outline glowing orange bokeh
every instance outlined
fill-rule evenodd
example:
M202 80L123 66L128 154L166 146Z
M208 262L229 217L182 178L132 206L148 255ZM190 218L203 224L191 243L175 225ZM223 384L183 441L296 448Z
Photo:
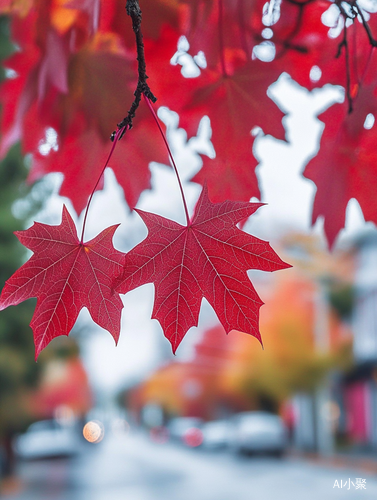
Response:
M103 440L104 434L104 428L102 423L98 421L90 421L85 424L85 425L83 429L83 435L86 440L91 443L98 443Z

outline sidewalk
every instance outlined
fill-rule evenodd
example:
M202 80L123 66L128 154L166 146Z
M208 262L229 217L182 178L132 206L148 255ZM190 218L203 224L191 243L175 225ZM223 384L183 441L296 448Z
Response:
M314 452L304 452L296 450L292 450L288 455L295 458L299 457L322 466L325 465L342 469L349 469L349 468L377 475L377 452L374 453L362 451L355 449L351 449L343 452L337 452L332 455L327 457Z

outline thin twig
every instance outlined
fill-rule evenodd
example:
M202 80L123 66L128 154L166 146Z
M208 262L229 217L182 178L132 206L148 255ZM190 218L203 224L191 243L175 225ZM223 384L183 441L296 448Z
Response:
M279 43L281 46L281 51L276 55L276 59L280 58L284 56L288 50L293 50L303 54L306 54L310 52L309 48L304 46L298 45L292 42L299 33L302 28L302 21L305 7L314 0L308 0L305 2L300 2L292 0L286 0L298 8L298 14L296 18L295 23L292 30L284 40L275 39L275 44Z
M298 0L286 0L287 2L301 7L307 5L316 1L317 0L308 0L304 1Z
M369 42L372 46L373 47L377 47L377 41L373 38L371 30L366 20L365 19L364 13L363 13L361 8L358 5L356 1L357 9L358 7L358 12L362 21L363 26L367 34L369 41Z
M133 30L135 34L137 50L138 72L138 81L136 89L134 93L135 98L130 108L126 117L121 122L117 124L118 130L124 128L124 130L132 128L132 121L135 116L136 111L140 103L143 94L151 101L154 103L158 100L151 91L146 81L148 77L146 73L146 66L144 50L143 37L141 30L142 13L139 5L138 0L127 0L126 6L127 14L131 17ZM116 132L114 131L111 136L111 140L114 140ZM123 132L120 138L123 136L124 132Z

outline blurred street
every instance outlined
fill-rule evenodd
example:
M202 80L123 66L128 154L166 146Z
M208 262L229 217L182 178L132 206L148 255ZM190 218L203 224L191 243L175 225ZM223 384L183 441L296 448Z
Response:
M228 451L210 451L202 449L189 449L174 443L159 444L151 442L144 434L133 432L127 435L109 435L98 445L83 444L81 452L76 458L26 462L20 463L18 468L20 481L17 491L2 496L4 500L190 500L272 500L298 500L339 499L343 498L371 500L377 498L377 476L359 470L316 464L298 458L288 457L283 460L265 457L239 457ZM361 479L365 480L363 488L358 488Z

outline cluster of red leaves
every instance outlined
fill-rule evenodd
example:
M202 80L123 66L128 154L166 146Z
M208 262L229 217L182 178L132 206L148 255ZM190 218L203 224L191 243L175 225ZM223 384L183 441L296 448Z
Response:
M74 223L65 206L60 226L52 226L36 223L28 230L17 233L19 240L35 254L5 284L0 299L0 310L32 297L37 297L37 306L31 323L37 354L56 336L69 334L82 308L87 307L94 321L109 331L117 342L120 331L120 314L123 306L118 292L125 293L146 283L155 282L156 295L153 317L158 319L175 352L185 334L191 326L197 326L201 301L204 296L211 303L226 331L237 329L261 339L258 327L259 309L262 304L247 275L248 268L272 271L288 267L271 248L268 243L243 232L235 225L257 210L262 204L230 201L214 204L209 201L206 187L204 188L193 217L186 227L154 214L138 211L149 229L148 237L127 254L115 250L111 242L116 226L109 227L88 243L80 243Z
M108 144L110 135L132 102L137 80L133 33L124 8L125 1L70 0L40 0L33 2L25 0L22 4L26 10L12 18L12 38L20 48L4 65L17 77L8 79L2 87L1 98L4 103L2 118L2 136L0 152L3 156L12 144L21 140L24 153L32 153L32 164L29 179L32 182L51 172L63 172L64 178L60 193L71 200L75 209L79 213L84 209L96 179L100 173L109 148ZM141 108L134 122L134 129L127 142L120 142L112 158L111 167L124 191L126 202L131 207L135 206L142 191L150 187L150 174L148 166L149 161L168 162L167 154L159 138L154 132L154 125L147 110ZM57 145L46 154L40 146L45 143L46 131L52 127L58 134ZM163 2L155 2L162 5L155 24L161 23L165 12L169 13ZM155 8L150 5L149 12Z
M323 0L179 0L140 0L143 16L142 26L150 87L161 103L180 113L181 125L193 136L203 115L210 116L216 160L203 156L203 167L192 180L205 186L194 216L185 228L158 216L139 212L149 229L148 238L125 256L113 249L111 238L115 228L108 228L88 244L78 241L70 215L64 210L61 225L54 227L38 224L18 236L35 254L7 283L0 298L1 309L35 295L39 301L33 323L37 353L56 335L69 333L80 309L87 306L95 321L118 338L121 304L118 292L124 293L144 283L155 282L156 296L153 317L159 320L175 351L189 327L197 324L201 299L206 296L226 330L238 329L259 337L258 314L261 303L246 274L246 269L274 270L287 267L267 244L240 231L235 225L259 207L247 201L260 195L254 167L252 128L256 127L284 141L283 112L268 98L267 89L284 70L309 90L326 82L345 86L347 99L320 116L326 123L319 154L310 161L303 174L314 181L317 187L312 221L323 215L330 246L344 224L344 212L350 197L358 199L366 219L377 223L377 208L372 188L376 175L373 146L377 127L365 128L365 117L375 113L376 80L373 74L375 15L364 12L354 0L348 4ZM12 16L11 31L18 48L5 64L11 77L1 87L2 110L0 154L5 155L11 145L21 140L24 153L32 153L31 182L51 172L61 172L64 178L60 193L69 198L78 214L84 209L107 154L109 136L131 105L137 80L134 35L124 8L127 0L5 0L0 3L0 12ZM146 107L140 106L126 140L119 141L109 164L122 187L129 207L134 208L142 191L150 187L149 161L168 162L167 154ZM186 35L193 58L202 50L206 61L195 78L183 78L180 65L171 65L180 35ZM321 20L330 8L336 13L333 23L338 29L337 36L329 36L329 28ZM265 62L257 57L261 48L274 52L273 61ZM57 144L46 147L46 134L51 128L57 133ZM313 67L323 75L313 79Z
M374 62L377 31L377 16L358 9L363 14L352 19L327 0L302 1L288 0L266 2L262 0L247 1L241 0L181 0L188 7L184 32L190 44L190 55L195 56L200 49L206 56L207 66L198 78L183 78L179 66L169 65L169 56L174 50L174 44L178 34L167 30L162 34L160 46L147 46L149 73L161 103L179 112L181 125L193 134L203 114L211 118L212 140L217 156L215 160L203 157L203 167L192 180L202 184L207 181L210 195L215 202L227 199L249 200L253 196L260 197L255 172L257 163L252 154L253 140L250 131L256 126L278 139L284 139L284 129L281 122L283 114L267 95L267 89L283 71L309 90L327 83L345 86L347 98L342 105L336 105L320 117L326 123L320 153L306 168L304 175L315 182L317 189L313 212L313 224L319 215L324 216L326 235L331 247L344 223L346 204L354 196L362 207L366 219L377 223L374 197L366 184L372 185L377 173L372 150L363 146L373 143L377 128L365 129L364 124L368 114L374 114L375 100ZM354 169L349 168L350 156L335 153L332 144L344 142L352 150ZM275 58L269 62L264 62L255 57L261 45L275 51ZM335 12L332 31L321 21L330 8ZM353 130L350 143L342 131L342 126ZM366 100L362 97L368 84L372 99ZM164 60L163 80L158 77ZM321 75L319 79L313 74L313 69ZM335 116L335 108L343 110ZM365 181L360 185L360 175Z

